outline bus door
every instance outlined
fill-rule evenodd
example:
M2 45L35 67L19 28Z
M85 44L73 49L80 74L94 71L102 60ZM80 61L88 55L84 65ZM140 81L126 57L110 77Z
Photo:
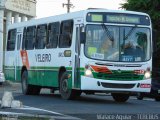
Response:
M73 74L74 78L74 82L72 83L74 83L74 87L75 89L79 89L80 87L80 28L82 24L83 20L84 19L79 18L75 20L76 28L76 33L75 31L76 35L75 40L76 38L75 43L75 49L74 62L73 60L74 65L73 63L74 67L73 66L74 69L74 74L73 72L74 76Z
M20 63L20 59L21 57L20 52L22 37L22 31L24 30L20 29L17 29L16 41L15 54L15 67L14 65L15 69L14 72L15 70L15 81L19 81L20 79L20 67L19 69Z

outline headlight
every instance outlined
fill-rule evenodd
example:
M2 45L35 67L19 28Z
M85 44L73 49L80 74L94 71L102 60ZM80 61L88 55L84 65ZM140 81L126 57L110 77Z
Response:
M85 76L89 77L93 77L92 72L90 69L86 69L85 72Z
M148 79L152 76L151 75L150 71L146 71L144 75L146 79Z

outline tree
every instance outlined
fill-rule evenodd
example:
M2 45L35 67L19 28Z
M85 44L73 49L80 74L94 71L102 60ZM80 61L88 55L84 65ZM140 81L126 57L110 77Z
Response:
M160 0L126 0L126 3L122 4L122 8L123 8L127 10L142 12L148 13L150 16L152 21L153 29L160 33ZM158 34L158 40L157 38L158 42L157 40L158 44L160 48L160 34Z

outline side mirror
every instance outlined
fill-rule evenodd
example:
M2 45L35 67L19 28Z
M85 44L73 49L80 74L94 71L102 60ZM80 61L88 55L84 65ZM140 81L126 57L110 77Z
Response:
M80 35L80 43L83 44L85 43L86 39L86 33L85 32L81 32Z

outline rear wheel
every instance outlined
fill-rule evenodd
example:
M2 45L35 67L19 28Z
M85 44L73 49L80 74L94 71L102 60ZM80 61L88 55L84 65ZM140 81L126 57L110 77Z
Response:
M30 85L28 83L28 73L25 69L25 71L23 71L21 78L22 89L22 93L26 95L27 95L31 94L32 90Z
M116 102L126 102L129 98L130 95L129 94L121 93L113 93L111 94L113 98Z
M22 89L22 93L26 95L38 95L40 92L41 88L37 86L33 86L28 84L28 72L25 70L22 74L21 79Z
M81 92L82 91L80 91L69 89L69 87L68 83L69 85L68 80L68 76L67 72L64 72L62 76L61 75L60 84L60 91L61 97L64 99L68 99L66 100L70 99L74 99L79 96L80 96Z

